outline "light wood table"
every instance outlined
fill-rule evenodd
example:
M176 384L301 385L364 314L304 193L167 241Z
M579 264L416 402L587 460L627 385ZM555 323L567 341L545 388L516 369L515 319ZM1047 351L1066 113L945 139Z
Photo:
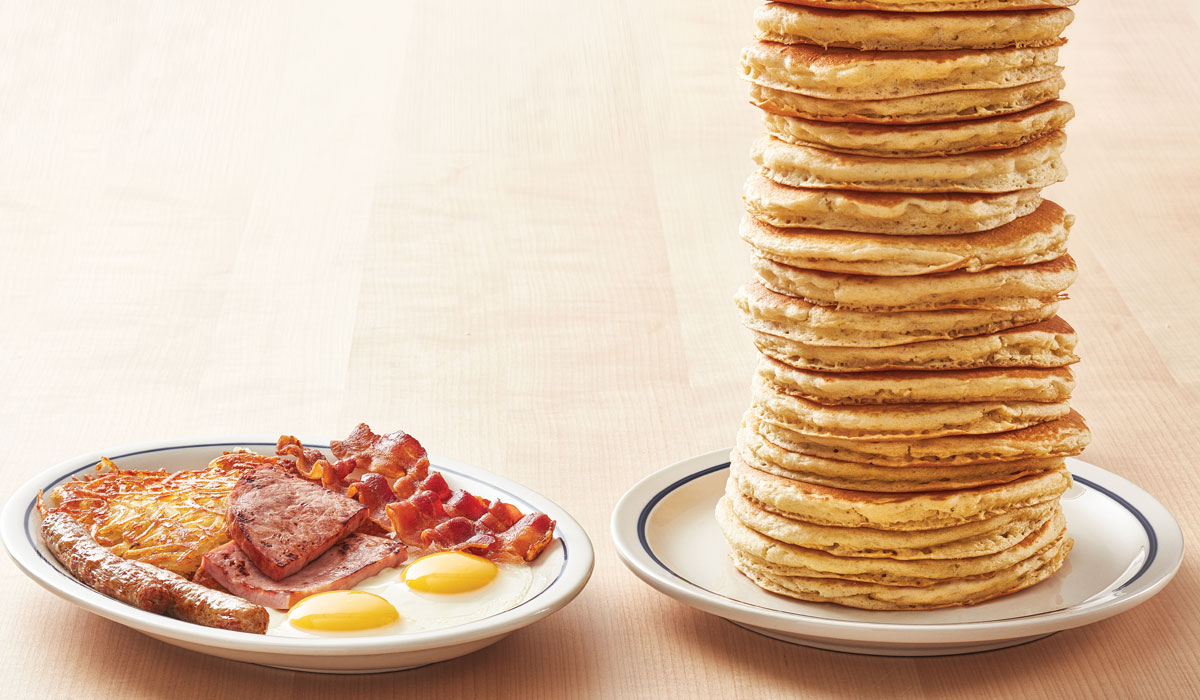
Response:
M747 251L736 235L747 149L760 127L738 78L737 49L750 38L752 2L528 2L295 3L17 2L0 5L0 330L0 471L8 493L35 472L81 452L138 440L225 433L342 434L358 422L415 433L432 450L492 469L534 487L573 512L595 540L598 561L588 589L562 612L475 655L411 672L363 677L321 677L227 662L180 650L76 609L0 562L4 698L441 697L1179 698L1200 696L1200 582L1191 556L1166 591L1128 614L1011 650L952 658L894 659L830 653L771 641L684 606L646 587L618 562L608 534L609 509L632 482L683 457L729 445L748 400L754 350L735 317L730 295L749 274ZM1078 117L1070 126L1069 179L1050 195L1079 217L1071 248L1082 273L1062 313L1082 334L1076 404L1096 433L1085 459L1137 481L1176 513L1190 542L1200 535L1200 471L1196 461L1200 397L1200 168L1200 5L1180 0L1082 3L1062 55Z

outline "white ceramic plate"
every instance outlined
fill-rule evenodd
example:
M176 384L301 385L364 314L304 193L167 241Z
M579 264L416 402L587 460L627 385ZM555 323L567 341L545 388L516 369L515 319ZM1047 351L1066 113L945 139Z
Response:
M487 471L452 460L431 456L432 468L441 471L452 487L465 489L483 498L499 498L527 512L542 511L557 521L554 539L532 565L534 582L525 599L515 607L480 620L448 628L396 636L381 635L330 639L295 639L242 633L205 627L138 610L92 590L69 575L45 548L39 535L40 518L35 508L36 494L80 474L91 473L103 454L125 469L199 469L224 451L242 447L273 455L275 439L258 436L157 442L111 449L70 459L37 476L14 493L0 517L0 535L8 552L19 568L48 590L89 611L176 646L229 659L296 670L338 673L362 673L400 670L454 658L493 644L512 632L540 620L569 603L585 586L593 567L593 548L584 530L563 509L533 491ZM306 445L327 446L329 441L305 440Z
M729 449L691 458L651 475L630 489L616 506L610 526L620 557L637 576L668 596L762 634L793 643L846 652L885 655L923 656L965 653L1012 646L1113 616L1146 601L1168 583L1182 562L1183 536L1177 522L1159 502L1129 481L1078 459L1067 460L1076 483L1061 499L1075 546L1063 568L1052 578L1026 590L971 607L924 611L876 612L794 600L761 590L733 568L713 514L727 477Z

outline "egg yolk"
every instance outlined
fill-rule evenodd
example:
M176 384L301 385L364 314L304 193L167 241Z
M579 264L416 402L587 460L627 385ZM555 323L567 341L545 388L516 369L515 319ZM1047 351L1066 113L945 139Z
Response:
M458 552L444 552L430 555L417 559L404 570L404 581L411 588L418 591L443 594L460 593L476 590L490 583L497 576L497 568L495 564L479 556Z
M369 592L346 590L318 593L304 598L289 610L288 619L291 624L300 628L323 631L348 631L368 629L392 624L400 619L400 615L392 604L380 596Z

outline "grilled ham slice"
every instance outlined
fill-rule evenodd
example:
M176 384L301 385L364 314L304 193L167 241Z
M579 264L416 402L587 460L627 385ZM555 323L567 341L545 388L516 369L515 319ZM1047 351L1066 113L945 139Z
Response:
M368 509L360 503L316 484L274 468L261 468L242 476L231 492L228 509L228 534L260 572L276 582L295 574L349 534L357 530L368 517Z
M210 552L203 559L202 570L230 592L253 603L278 609L288 609L307 596L324 591L350 589L361 581L385 569L400 566L408 556L404 545L391 539L355 533L342 540L297 573L281 580L274 580L261 572L244 552L232 542Z

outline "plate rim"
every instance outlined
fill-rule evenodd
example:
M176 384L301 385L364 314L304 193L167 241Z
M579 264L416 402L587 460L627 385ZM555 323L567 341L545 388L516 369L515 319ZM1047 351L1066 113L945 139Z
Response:
M211 628L144 611L97 592L50 563L36 545L26 527L39 489L48 489L73 476L93 469L103 455L115 460L153 452L197 448L274 447L278 437L249 434L175 438L131 443L85 453L62 461L30 478L12 493L0 514L0 540L19 570L47 590L89 612L149 635L229 650L298 656L373 656L423 652L501 636L537 622L570 603L586 585L594 568L594 549L585 530L566 510L541 494L507 478L471 464L431 453L430 464L453 475L474 479L497 489L503 495L545 513L557 521L552 545L563 548L563 562L553 581L542 591L513 608L480 620L441 629L393 636L318 639L277 637ZM328 450L329 439L308 437L303 444Z
M1068 457L1068 469L1094 484L1132 505L1157 546L1156 556L1100 601L1088 601L1059 610L1014 618L968 622L908 623L841 620L767 608L712 592L657 562L641 541L638 522L670 491L699 476L725 468L731 448L725 448L684 459L641 479L623 495L612 512L609 529L620 559L637 576L657 590L692 607L731 620L787 634L813 638L919 646L958 641L987 641L1050 633L1095 622L1120 613L1148 600L1170 582L1181 564L1184 548L1182 531L1175 517L1154 497L1125 478L1081 460Z

